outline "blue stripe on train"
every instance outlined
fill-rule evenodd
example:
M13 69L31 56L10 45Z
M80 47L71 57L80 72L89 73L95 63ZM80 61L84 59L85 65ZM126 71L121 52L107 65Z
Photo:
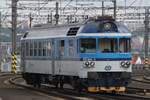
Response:
M98 60L107 61L105 60L112 61L116 60L114 61L119 60L131 60L131 56L132 58L131 53L100 53L94 54L90 54L86 53L88 54L80 54L80 58L84 58L82 59L89 58L95 58L93 59Z
M102 58L104 59L100 58L90 58L93 59L95 61L120 61L131 60L131 58ZM80 58L80 61L82 61L86 58Z

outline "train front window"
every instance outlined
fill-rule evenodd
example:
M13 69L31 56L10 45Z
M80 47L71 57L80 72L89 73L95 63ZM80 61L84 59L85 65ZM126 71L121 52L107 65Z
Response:
M120 38L119 41L119 52L122 53L130 52L131 51L130 40L129 38Z
M88 38L84 39L80 39L80 52L83 53L95 53L96 51L96 39L92 38Z
M99 39L99 46L100 52L105 53L111 53L118 52L118 50L117 39L115 38L103 38Z

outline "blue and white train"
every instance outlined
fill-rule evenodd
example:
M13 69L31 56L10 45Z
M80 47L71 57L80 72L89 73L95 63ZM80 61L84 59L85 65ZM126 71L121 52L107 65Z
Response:
M63 87L65 83L72 85L75 89L82 90L86 90L90 92L124 92L126 89L126 87L130 81L131 75L132 70L130 60L131 62L131 34L129 30L122 24L108 17L100 17L97 19L92 19L85 22L81 24L63 25L51 26L47 27L42 26L38 26L34 28L24 35L21 40L21 65L23 68L23 77L27 83L35 86L39 86L44 83L49 84L53 84L57 87Z

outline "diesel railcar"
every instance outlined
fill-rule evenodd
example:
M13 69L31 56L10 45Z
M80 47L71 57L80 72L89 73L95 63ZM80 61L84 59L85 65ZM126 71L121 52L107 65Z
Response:
M130 80L132 70L130 60L131 62L131 44L130 46L131 35L130 31L122 23L118 22L110 18L102 17L97 19L92 19L80 24L58 25L57 26L39 25L32 29L23 36L21 40L21 65L23 68L23 77L26 81L28 85L29 84L40 87L41 84L53 84L57 87L61 87L62 88L64 84L69 84L76 89L81 90L86 90L90 92L124 92Z

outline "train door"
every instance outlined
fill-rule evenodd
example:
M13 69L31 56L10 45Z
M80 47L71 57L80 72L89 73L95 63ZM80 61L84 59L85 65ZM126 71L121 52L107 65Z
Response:
M58 65L57 63L58 67L58 70L59 74L60 74L62 70L61 69L63 61L62 60L64 56L65 52L65 47L64 49L65 43L65 41L63 40L59 40L58 45L58 50L57 48L58 54Z

